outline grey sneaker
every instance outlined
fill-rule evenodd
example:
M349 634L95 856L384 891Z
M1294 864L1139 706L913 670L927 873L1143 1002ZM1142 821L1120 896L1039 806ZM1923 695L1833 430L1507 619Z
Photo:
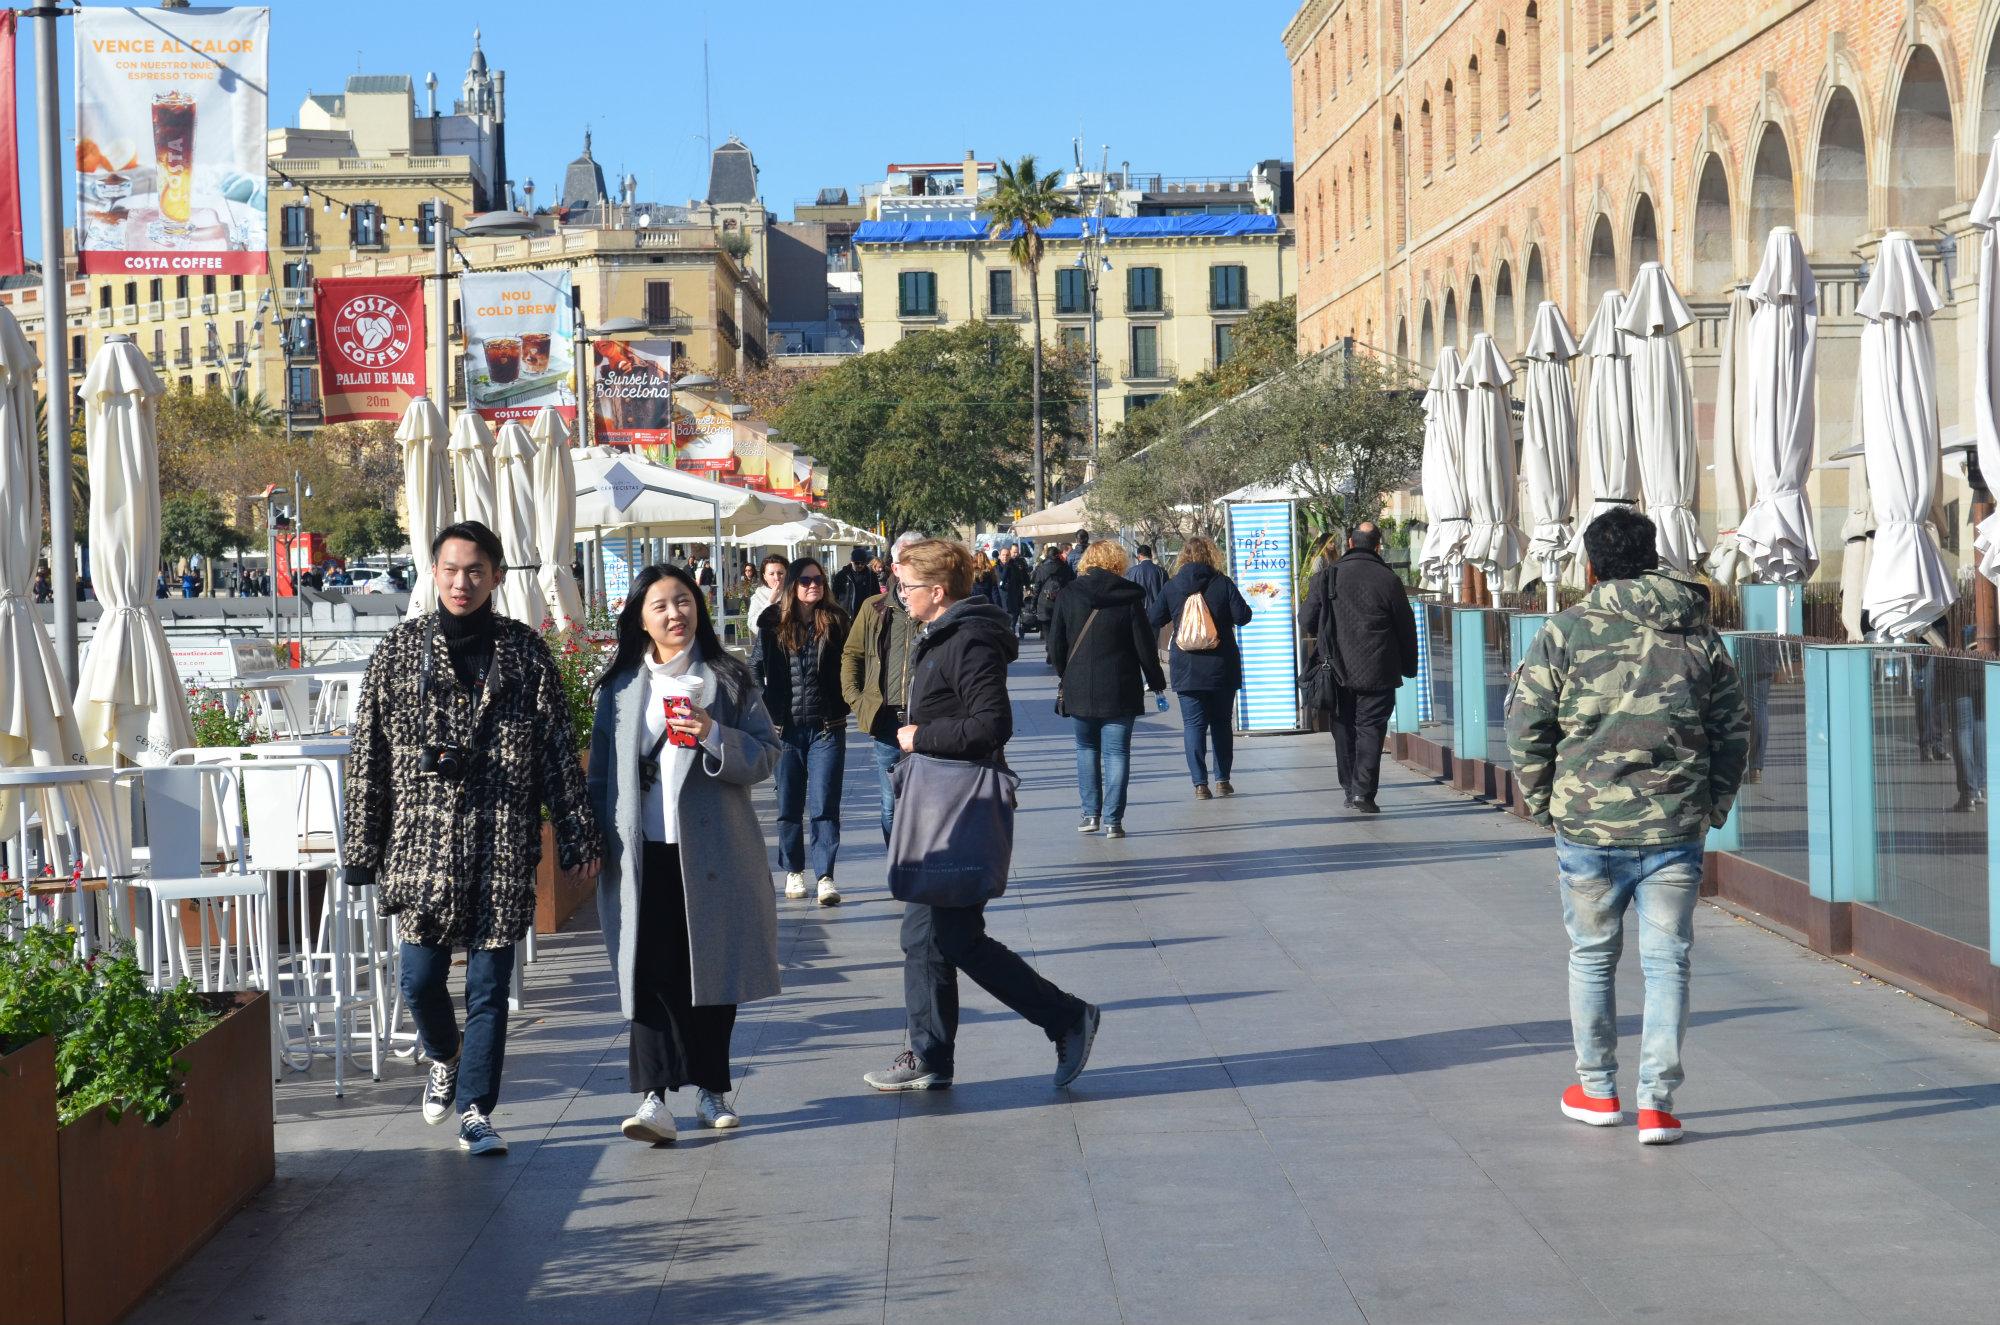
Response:
M725 1097L705 1089L700 1089L697 1098L697 1115L705 1126L717 1130L729 1130L739 1126L740 1118L729 1106Z
M939 1089L949 1088L952 1083L951 1075L938 1073L930 1068L912 1051L905 1051L894 1059L890 1068L865 1074L864 1082L878 1091L893 1092Z
M491 1124L490 1119L475 1107L467 1107L462 1115L458 1143L460 1148L474 1155L505 1154L508 1148L504 1139Z
M658 1092L648 1092L642 1098L634 1114L621 1124L621 1133L628 1139L649 1143L673 1143L677 1138L677 1127L671 1112Z
M432 1060L428 1079L422 1098L422 1112L426 1124L436 1125L450 1116L454 1102L459 1059L456 1054L448 1061Z
M1115 822L1105 825L1104 834L1108 839L1122 839L1128 835L1120 823Z
M1100 1008L1086 1004L1082 1015L1074 1026L1062 1036L1057 1046L1058 1062L1053 1084L1059 1089L1070 1085L1083 1070L1089 1058L1101 1018Z
M1086 815L1081 818L1077 830L1081 833L1093 833L1099 830L1100 822L1099 817Z

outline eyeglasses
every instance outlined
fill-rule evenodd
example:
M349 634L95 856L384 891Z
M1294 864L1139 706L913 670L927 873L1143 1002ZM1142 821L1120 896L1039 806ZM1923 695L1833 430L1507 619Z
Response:
M939 585L915 582L904 580L901 585L905 593L941 587Z
M801 588L814 587L823 588L827 582L824 576L816 575L800 576L797 582Z

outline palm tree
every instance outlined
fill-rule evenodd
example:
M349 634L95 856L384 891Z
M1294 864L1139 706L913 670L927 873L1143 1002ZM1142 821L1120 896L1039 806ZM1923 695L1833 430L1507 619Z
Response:
M996 189L985 205L989 237L998 238L1012 231L1009 252L1014 262L1027 270L1033 328L1032 353L1032 406L1034 461L1034 500L1036 509L1044 508L1044 444L1042 420L1042 343L1038 274L1044 248L1042 233L1057 216L1075 214L1075 203L1059 191L1060 172L1039 173L1035 156L1029 153L1013 163L1001 162Z
M277 407L273 406L264 393L259 391L252 394L240 380L227 387L227 397L230 403L255 428L276 428L282 421L282 416Z

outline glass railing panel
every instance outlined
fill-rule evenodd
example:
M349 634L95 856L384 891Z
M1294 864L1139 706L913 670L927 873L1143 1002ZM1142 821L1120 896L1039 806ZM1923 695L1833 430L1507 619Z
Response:
M1739 669L1751 716L1751 735L1746 774L1738 799L1739 853L1766 869L1802 882L1809 878L1809 851L1807 834L1806 707L1802 641L1796 638L1742 635L1733 637Z
M1985 675L1988 664L1974 658L1921 651L1886 650L1873 660L1871 679L1876 850L1873 897L1856 898L1890 915L1984 949L1989 941L1987 816L1985 812Z

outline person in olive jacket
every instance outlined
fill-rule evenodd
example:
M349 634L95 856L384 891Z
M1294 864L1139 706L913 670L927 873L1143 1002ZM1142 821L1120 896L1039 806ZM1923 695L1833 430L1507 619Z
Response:
M1154 628L1173 626L1174 639L1169 651L1171 685L1179 698L1184 728L1184 748L1196 800L1210 800L1207 752L1212 743L1217 779L1213 791L1224 796L1233 795L1233 699L1243 683L1237 628L1250 622L1252 611L1232 580L1220 571L1221 555L1213 541L1197 535L1184 543L1173 575L1148 612ZM1217 645L1210 650L1184 650L1177 631L1189 597L1201 595L1215 626Z
M1135 723L1144 706L1144 687L1162 695L1167 683L1158 656L1156 633L1147 620L1145 587L1126 577L1127 558L1121 545L1108 539L1091 543L1080 560L1080 575L1059 598L1046 638L1049 661L1061 678L1059 709L1073 724L1082 815L1078 831L1095 832L1101 826L1107 838L1122 838L1129 774L1130 743Z
M1371 522L1363 522L1350 534L1345 555L1333 562L1330 552L1312 578L1301 617L1302 631L1325 653L1330 649L1338 655L1339 669L1331 716L1339 776L1348 808L1375 814L1381 755L1396 692L1403 679L1417 676L1417 640L1414 616L1404 584L1380 557L1381 530Z

